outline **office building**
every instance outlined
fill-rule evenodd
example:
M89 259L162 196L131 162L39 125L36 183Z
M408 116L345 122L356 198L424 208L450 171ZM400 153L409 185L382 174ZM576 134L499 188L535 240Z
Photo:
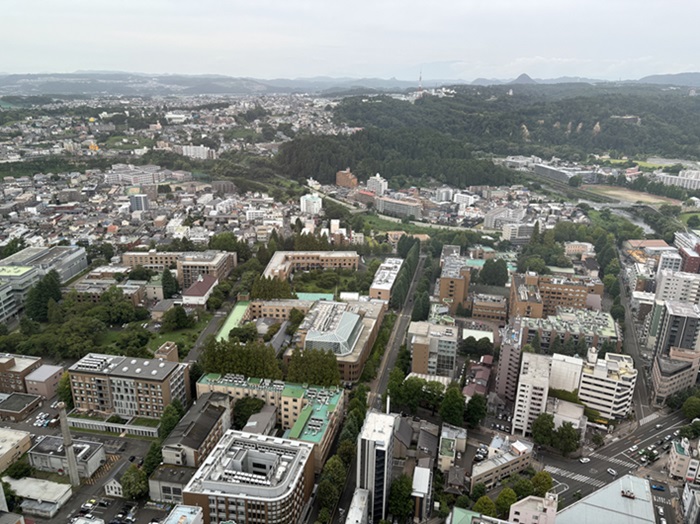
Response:
M558 495L553 492L549 492L543 497L533 496L529 496L511 505L509 512L509 522L516 524L555 524L558 506Z
M0 354L0 393L11 393L15 392L26 393L26 377L43 365L42 358L21 355L7 354Z
M688 389L696 384L700 367L700 351L675 347L671 347L667 354L660 354L655 357L652 368L652 404L659 407L663 406L668 398L676 393Z
M314 475L311 444L298 441L251 434L230 430L224 434L206 462L200 467L183 492L183 504L204 508L204 524L219 524L233 520L240 524L297 524L301 520L313 491Z
M28 431L15 430L7 428L0 428L0 470L4 471L30 449L31 445L31 437Z
M659 331L666 301L678 301L690 304L700 304L700 274L677 272L667 269L657 272L655 296L653 307L646 319L643 334L646 338L647 347L654 348Z
M410 322L407 338L407 347L412 357L412 365L411 372L416 373L453 377L455 372L458 346L458 328L454 326L449 326L434 324L427 322Z
M654 357L668 354L670 348L674 347L697 351L700 350L699 344L700 324L700 307L696 304L684 302L667 300L664 304L664 308L660 321L660 327L654 350Z
M396 416L373 411L368 411L358 439L357 461L357 474L356 487L369 490L369 520L376 523L388 517L388 497L392 479L393 450L394 434L396 423Z
M24 266L10 266L0 265L0 281L2 284L3 308L6 316L12 317L22 312L25 301L31 287L41 279L42 275L36 267Z
M145 211L149 210L150 206L148 196L144 194L129 195L130 207L130 211L133 212L141 211Z
M314 193L315 194L309 194L303 195L300 199L300 209L301 213L306 215L315 216L319 215L322 209L322 199L319 195Z
M678 174L656 173L654 175L654 180L665 185L675 186L694 191L700 189L700 171L694 170L681 170Z
M175 266L177 270L177 278L181 288L186 289L196 282L200 275L210 275L214 277L220 282L226 279L232 270L237 264L237 256L235 252L208 251L198 252L158 252L154 249L147 252L127 252L122 255L122 264L131 267L141 266L161 272L165 269Z
M391 292L404 260L400 258L388 258L379 267L376 272L372 283L369 290L369 294L370 298L390 301L391 297Z
M595 254L595 249L594 245L588 242L572 241L564 242L565 255L569 257L574 257L579 256L586 254Z
M545 412L547 401L550 379L550 369L552 358L548 356L531 353L523 353L520 375L518 383L514 412L512 422L512 434L518 433L523 436L531 434L532 424L539 415Z
M190 404L189 364L171 362L160 359L131 358L90 353L68 369L75 408L80 411L94 411L107 414L112 413L126 417L134 417L161 418L164 408L177 399L185 408Z
M351 173L350 168L345 169L347 170L339 171L336 174L336 185L342 187L353 189L357 187L359 183L357 177Z
M244 315L244 320L252 320L260 318L268 318L282 320L280 321L288 320L292 310L295 309L306 315L311 308L316 302L312 300L286 299L266 300L254 300L250 302Z
M580 358L554 353L551 358L549 385L550 388L560 390L572 392L578 389L584 361Z
M600 280L587 277L573 277L541 276L534 273L512 275L510 302L510 317L521 316L521 317L540 318L556 314L557 307L563 307L577 309L601 309L603 285Z
M359 253L352 251L276 251L265 269L263 273L263 277L270 278L278 278L282 280L287 280L294 271L301 270L326 269L348 269L357 270L359 263Z
M487 491L498 485L501 480L526 469L532 464L533 443L525 440L513 440L507 436L495 435L489 445L487 458L483 461L473 463L470 481L470 491L479 483L485 484Z
M674 272L682 271L683 259L678 252L672 252L670 251L661 253L657 267L657 279L660 272L664 270L668 270Z
M471 273L470 269L467 264L467 257L463 257L458 255L445 255L441 260L441 274L438 281L438 287L437 292L440 303L448 306L451 315L455 315L458 309L464 309L468 306L469 288ZM449 248L453 246L444 246Z
M275 410L277 424L286 432L284 437L307 442L313 445L315 469L319 472L328 457L330 449L342 422L346 399L343 388L325 388L318 386L288 383L266 379L250 378L232 374L223 376L214 373L202 376L196 384L198 399L211 392L225 393L233 399L235 412L235 402L241 398L250 397L260 399Z
M0 261L0 280L4 280L1 268L8 267L30 267L35 268L40 276L44 276L54 269L58 274L61 282L64 283L87 269L87 253L83 247L75 246L54 246L49 248L41 247L28 247Z
M678 250L678 252L682 260L681 267L681 271L689 273L698 273L700 270L700 254L693 250L683 247Z
M223 435L226 430L230 429L232 422L232 399L228 394L219 392L207 392L198 397L197 403L192 406L162 443L162 451L163 463L180 466L196 467L200 466Z
M407 197L400 199L393 198L385 196L375 198L375 207L379 213L402 218L407 218L418 219L422 217L422 205L420 201L411 197Z
M69 468L63 438L49 435L40 440L29 451L28 455L30 465L37 470L55 473L66 473ZM73 447L77 464L79 477L83 479L91 478L96 471L107 461L104 447L102 443L81 439L74 439Z
M509 223L517 223L522 222L528 211L524 208L513 208L497 207L487 212L484 216L484 229L494 230L501 229L504 224Z
M522 246L529 243L535 230L535 228L538 222L518 222L516 223L503 223L501 230L502 233L501 238L516 246Z
M634 360L628 355L607 353L604 359L597 359L597 348L591 348L588 352L588 356L583 365L579 390L579 399L587 406L600 412L601 416L608 419L618 419L626 417L632 406L632 398L638 372L634 367Z
M62 366L58 366L43 364L30 373L25 376L25 383L27 393L40 396L45 399L49 399L53 397L57 394L58 384L65 370Z
M375 176L369 178L366 185L368 191L372 192L377 196L381 197L387 192L388 188L388 181L382 177L378 172Z
M197 468L191 467L177 466L169 464L162 464L153 471L148 480L149 490L149 498L154 501L169 504L181 504L183 501L183 493L187 485L192 479L197 472Z

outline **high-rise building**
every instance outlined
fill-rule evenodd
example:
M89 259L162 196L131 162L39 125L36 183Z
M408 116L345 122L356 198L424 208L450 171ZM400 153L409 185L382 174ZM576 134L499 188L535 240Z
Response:
M522 336L521 319L516 318L501 331L501 345L496 378L496 393L501 399L514 402L516 398L517 386L520 369L520 361L522 349L521 334Z
M369 178L366 185L368 190L374 192L376 196L383 196L388 189L388 181L382 177L378 172L374 177Z
M130 195L129 199L130 201L130 210L131 212L148 210L150 206L149 200L147 195L143 194L136 194L134 195Z
M540 415L545 412L550 381L550 369L552 360L550 356L531 353L523 353L521 368L517 391L514 413L512 421L512 434L518 433L525 436L531 433L533 421Z
M315 194L309 194L303 195L300 199L300 207L301 213L313 216L320 214L322 207L322 200L319 195L314 193Z
M397 416L370 411L366 416L362 429L358 438L357 488L369 490L369 518L373 523L387 518L388 512L388 497L392 479L393 450L394 432Z
M468 294L471 275L470 269L467 265L467 258L457 255L441 257L441 274L438 283L438 293L439 301L449 307L450 314L455 315L459 307L466 308L468 300Z
M313 491L314 473L311 444L299 441L229 430L223 436L202 466L197 471L183 491L183 504L204 508L204 524L219 524L232 521L242 524L296 524L300 522Z
M661 407L671 395L689 388L695 385L700 367L700 352L693 350L671 347L668 353L659 355L654 359L652 370L652 401L653 405Z
M696 304L685 302L666 300L660 321L659 335L656 339L654 356L666 355L671 347L675 347L698 351L699 347L700 323L700 307Z
M597 359L597 348L591 348L583 365L579 390L579 399L587 406L600 412L601 416L608 419L617 419L625 417L631 409L633 394L638 372L634 367L634 360L628 355L613 353L607 353L604 359Z

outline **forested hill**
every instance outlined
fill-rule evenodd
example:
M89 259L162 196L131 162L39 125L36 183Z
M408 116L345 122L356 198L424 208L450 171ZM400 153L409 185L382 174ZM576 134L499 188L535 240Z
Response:
M685 89L672 89L653 86L572 84L552 86L533 85L477 87L457 87L453 98L422 97L415 104L386 97L365 98L359 97L347 98L336 109L337 118L354 126L373 126L383 129L417 128L437 130L464 141L469 148L499 154L535 154L543 157L584 158L590 153L605 153L612 150L624 155L654 155L688 158L700 158L700 97L690 97Z
M469 148L461 141L433 130L416 127L412 128L384 129L369 128L349 136L303 136L283 145L277 157L281 169L289 176L298 180L304 180L311 176L320 182L326 184L335 182L335 172L348 166L362 181L378 172L390 181L391 187L402 187L420 180L426 183L432 180L459 187L484 184L499 185L512 183L515 179L513 173L506 169L495 165L489 160L481 160L473 157Z

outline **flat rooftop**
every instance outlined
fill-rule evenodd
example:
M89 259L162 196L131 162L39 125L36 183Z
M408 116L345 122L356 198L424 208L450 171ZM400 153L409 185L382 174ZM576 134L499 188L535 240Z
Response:
M118 377L137 378L145 380L161 381L170 375L180 364L160 359L151 359L120 357L119 356L90 353L68 369L76 373L86 373L101 374Z
M329 426L331 417L336 410L343 394L339 389L335 391L323 388L304 388L296 384L294 387L304 389L303 394L308 403L302 410L296 422L289 432L288 438L300 440L316 444L321 442Z
M38 395L19 393L12 393L0 402L0 410L10 412L18 413L24 410L28 406L40 398Z
M181 505L177 504L162 522L162 524L194 524L203 520L203 510L198 506L193 506Z
M461 278L461 270L469 265L469 258L460 256L449 256L444 259L441 274L441 278Z
M396 416L375 411L369 411L366 416L359 438L370 441L381 442L387 444L393 437L396 421Z
M25 266L6 266L0 265L0 278L18 278L33 270L33 267Z
M8 483L15 492L18 497L28 499L52 503L56 503L63 499L67 493L71 493L71 486L67 484L58 483L40 479L28 477L20 479L14 479L10 477L3 477L2 480Z
M54 456L65 457L66 453L62 437L50 436L46 436L33 447L29 452L35 454L41 454ZM100 443L82 439L73 440L75 454L78 461L86 461L96 453L104 445Z
M400 258L388 258L379 267L375 273L373 281L371 285L371 289L385 290L390 291L397 277L404 260Z
M38 368L30 373L25 377L25 381L43 382L57 373L62 371L65 369L61 366L59 366L44 364Z
M12 360L14 360L14 365L7 370L16 373L20 373L37 363L42 358L5 353L0 355L0 367L4 367L6 365Z

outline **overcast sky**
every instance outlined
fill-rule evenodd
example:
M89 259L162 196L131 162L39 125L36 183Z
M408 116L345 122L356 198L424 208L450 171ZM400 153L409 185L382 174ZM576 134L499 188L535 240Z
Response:
M23 73L98 70L156 73L218 74L263 78L329 76L417 78L422 67L424 82L436 79L514 78L523 72L537 78L576 76L604 79L635 79L649 74L700 71L700 44L697 37L700 1L689 0L329 0L3 0L0 17L0 72Z

